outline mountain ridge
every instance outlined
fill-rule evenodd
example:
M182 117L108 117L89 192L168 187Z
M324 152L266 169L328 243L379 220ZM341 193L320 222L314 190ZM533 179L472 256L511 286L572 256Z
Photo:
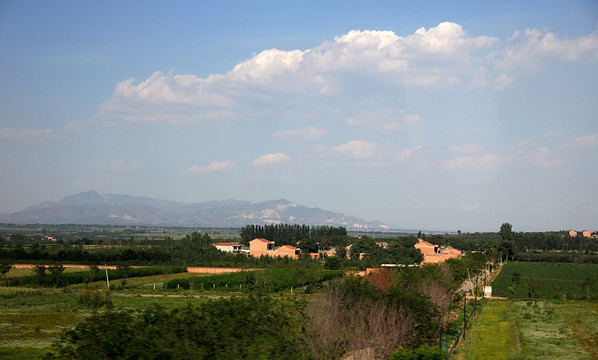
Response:
M218 227L240 227L250 224L261 225L282 223L316 225L342 226L352 230L385 231L391 228L378 221L370 221L336 212L325 210L318 207L307 207L285 199L258 201L249 201L229 199L220 201L216 200L197 203L186 203L167 200L160 200L147 197L111 194L100 194L93 190L63 197L60 201L47 201L10 214L0 214L0 222L26 224L83 224L106 225L140 225Z

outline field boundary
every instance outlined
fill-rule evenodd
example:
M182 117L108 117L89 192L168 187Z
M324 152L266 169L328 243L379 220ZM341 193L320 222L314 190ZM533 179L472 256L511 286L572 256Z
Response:
M220 274L225 273L232 273L245 271L249 271L262 270L258 268L250 268L228 267L187 267L187 272L192 273ZM14 264L14 269L23 269L32 268L39 265L48 266L52 264ZM65 268L88 269L90 265L76 264L61 264ZM118 266L114 265L97 265L98 269L103 269L116 270ZM146 266L130 266L130 268L142 268Z

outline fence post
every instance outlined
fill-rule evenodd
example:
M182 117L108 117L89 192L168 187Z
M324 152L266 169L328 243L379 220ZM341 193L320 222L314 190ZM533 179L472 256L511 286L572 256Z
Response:
M464 305L463 309L464 313L463 325L463 339L465 338L465 334L467 322L467 317L466 310L467 300L466 295L467 297L467 291L464 291Z

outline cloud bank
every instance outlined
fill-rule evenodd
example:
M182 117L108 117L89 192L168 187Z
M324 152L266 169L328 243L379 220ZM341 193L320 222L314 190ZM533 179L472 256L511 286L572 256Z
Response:
M525 74L536 71L552 61L572 61L584 58L598 60L598 37L596 33L574 39L561 39L553 33L530 29L515 32L513 36L503 41L493 36L471 36L457 23L444 22L435 27L418 29L410 35L400 36L391 31L354 30L307 50L265 50L222 74L213 74L204 78L193 75L156 72L144 81L136 82L133 78L117 83L111 98L100 106L95 121L108 122L206 123L225 118L251 118L280 107L291 110L313 104L316 98L342 99L369 85L382 91L395 91L406 88L448 88L458 86L504 89ZM361 111L348 118L347 122L352 125L366 125L386 130L400 130L420 120L417 115L393 107L376 113ZM280 137L291 136L283 132Z

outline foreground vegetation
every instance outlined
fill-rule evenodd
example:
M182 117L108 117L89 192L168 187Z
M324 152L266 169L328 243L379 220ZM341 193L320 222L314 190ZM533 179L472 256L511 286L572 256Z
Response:
M96 290L93 282L71 285L63 288L45 287L1 287L0 327L10 330L0 333L0 353L3 358L112 358L118 353L124 358L195 358L199 359L264 358L333 359L349 354L360 354L370 359L406 359L423 354L439 359L445 356L435 345L440 335L448 330L448 314L458 298L453 297L462 279L459 270L461 261L450 264L379 271L368 277L345 276L341 279L342 272L324 269L323 263L316 267L309 262L298 261L288 267L221 275L204 275L183 273L130 278L128 285L116 291ZM200 282L204 284L228 281L232 283L235 279L245 285L260 283L265 286L237 290L232 286L194 290ZM189 282L195 286L150 286L161 279L162 285ZM305 285L291 294L288 284ZM469 258L464 261L473 267L477 262ZM306 289L311 287L314 295L307 295ZM477 263L478 268L484 268L484 261Z
M594 302L598 295L595 283L598 273L598 268L592 264L559 264L510 262L503 265L502 271L493 283L493 294L510 299L487 301L478 317L474 320L464 343L459 347L458 359L598 359L598 303ZM583 299L583 301L569 299Z
M484 305L483 310L474 321L469 332L456 357L460 359L536 359L573 360L594 359L598 358L598 349L595 345L598 341L598 304L590 302L569 302L561 304L556 304L546 301L524 301L494 300Z
M210 234L194 231L176 238L155 228L152 236L123 238L133 229L103 228L102 240L81 237L81 232L55 239L51 231L66 230L60 227L35 229L40 235L28 235L25 228L8 227L17 232L0 237L0 358L28 359L43 358L196 358L200 359L259 358L336 359L351 356L355 359L443 359L447 356L439 347L445 337L449 343L458 338L464 322L463 303L468 315L477 302L464 300L460 285L500 260L509 260L494 284L494 294L515 300L482 303L481 314L475 321L457 355L468 359L500 358L566 358L575 352L583 355L582 359L595 357L597 310L592 302L571 302L569 299L597 299L597 268L590 264L568 264L516 263L511 260L530 255L534 260L566 253L574 262L586 262L596 256L594 248L583 249L583 240L558 233L538 235L512 232L510 224L503 224L499 233L432 236L426 239L438 245L473 250L461 259L451 259L442 264L410 267L420 262L423 255L412 246L418 238L410 235L393 238L352 237L342 228L279 225L225 230L229 234L242 231L242 243L255 236L275 236L277 244L299 245L308 252L334 249L339 256L313 259L306 253L298 260L264 257L260 259L218 251ZM186 265L229 266L246 270L236 273L213 275L185 273ZM34 263L32 269L10 269L14 262ZM76 270L62 266L68 262L86 264L88 268ZM111 263L116 269L107 271L111 286L107 287L106 272L97 266ZM352 275L366 268L376 268L363 277ZM380 268L381 263L400 264L406 267ZM95 229L85 236L94 237Z

